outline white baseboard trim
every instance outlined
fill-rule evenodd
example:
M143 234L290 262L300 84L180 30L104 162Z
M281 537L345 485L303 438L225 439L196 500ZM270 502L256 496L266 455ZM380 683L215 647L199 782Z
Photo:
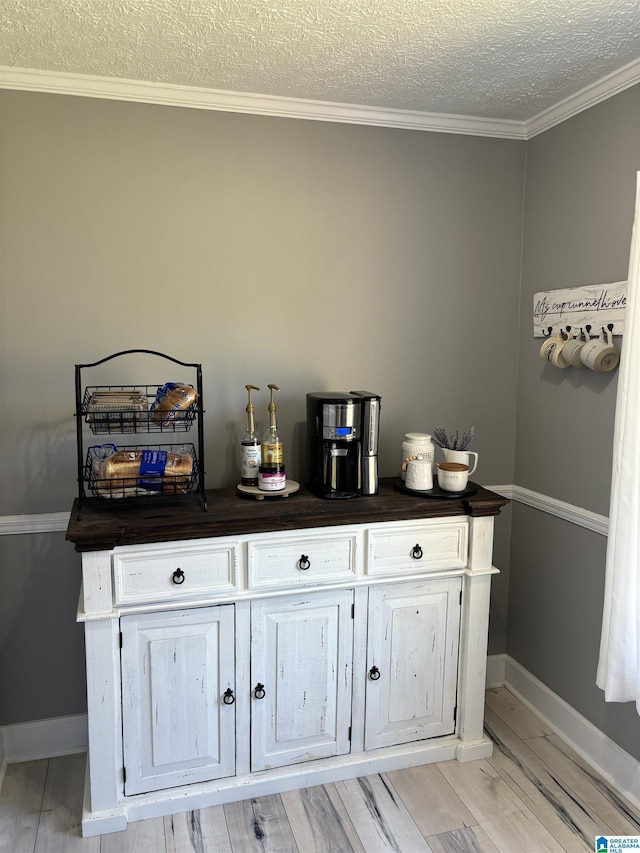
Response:
M500 687L499 680L500 671L504 665L503 685L539 717L577 753L588 764L636 807L640 809L640 762L623 750L612 740L523 667L508 655L489 656L487 671L487 687Z
M500 687L505 685L506 677L506 664L507 654L500 654L498 655L491 655L487 657L486 686L487 689Z
M57 756L86 751L88 743L87 714L77 715L47 719L38 721L8 725L0 728L0 745L4 744L4 762L8 764Z
M6 771L7 765L7 761L5 756L4 747L4 741L2 729L0 727L0 791L1 791Z

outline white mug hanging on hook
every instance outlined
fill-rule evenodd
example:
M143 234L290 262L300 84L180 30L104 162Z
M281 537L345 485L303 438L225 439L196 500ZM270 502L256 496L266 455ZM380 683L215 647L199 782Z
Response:
M578 335L570 336L564 345L562 352L563 359L571 366L583 370L585 366L580 359L581 352L587 339L583 330L581 328ZM570 327L567 327L567 332L570 332Z
M554 335L552 333L552 329L550 329L550 335L544 341L540 349L540 358L544 361L558 368L565 368L569 367L569 363L563 357L563 349L568 340L568 334L563 330Z
M612 326L609 326L606 330L602 328L600 336L596 338L589 339L583 346L580 354L580 358L583 365L595 372L602 373L609 372L617 367L619 363L620 356L619 352L613 343Z

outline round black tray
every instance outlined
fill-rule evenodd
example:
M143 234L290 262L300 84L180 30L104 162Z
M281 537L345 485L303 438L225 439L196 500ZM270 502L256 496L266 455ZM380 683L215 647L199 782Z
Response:
M442 499L458 499L475 494L478 488L476 484L469 482L466 488L461 491L454 492L442 490L437 483L434 483L433 488L428 490L416 490L407 488L404 481L400 478L394 480L394 487L405 494L420 497Z

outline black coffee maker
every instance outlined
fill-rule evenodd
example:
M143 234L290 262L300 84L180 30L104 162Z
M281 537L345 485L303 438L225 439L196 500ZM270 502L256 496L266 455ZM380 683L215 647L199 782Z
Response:
M364 391L345 392L313 392L307 394L307 466L308 482L310 489L323 498L340 499L352 498L362 494L376 494L378 489L377 461L380 407L381 399L379 395Z

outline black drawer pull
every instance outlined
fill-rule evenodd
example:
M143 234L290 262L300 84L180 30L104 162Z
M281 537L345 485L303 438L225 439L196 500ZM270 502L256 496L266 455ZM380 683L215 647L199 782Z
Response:
M381 674L377 666L374 666L370 669L369 674L369 678L374 681L379 680L381 676Z
M231 705L235 703L235 698L232 689L228 688L223 695L223 703L227 705Z
M415 559L421 559L423 555L423 551L420 545L416 544L413 548L411 552L411 556Z
M254 689L254 696L257 700L265 698L265 693L264 684L258 683Z
M297 565L299 569L305 571L310 568L310 562L308 556L302 554L298 561Z
M179 568L173 572L172 579L174 584L179 585L183 583L185 579L185 575L183 571Z

